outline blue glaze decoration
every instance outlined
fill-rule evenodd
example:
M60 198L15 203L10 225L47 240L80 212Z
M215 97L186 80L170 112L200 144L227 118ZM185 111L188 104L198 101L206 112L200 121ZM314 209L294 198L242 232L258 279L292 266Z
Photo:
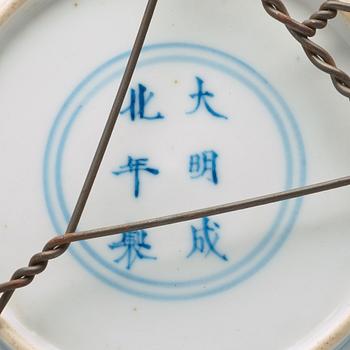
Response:
M126 267L129 271L137 260L156 260L156 257L148 256L143 253L144 250L151 250L151 245L146 242L148 234L144 229L140 231L133 231L122 234L122 237L120 241L109 244L109 248L112 250L117 250L122 249L125 251L118 257L113 261L118 264L124 260L127 262Z
M129 113L131 121L136 122L137 118L151 121L154 120L165 119L165 116L159 112L152 116L147 115L146 108L149 103L155 94L153 92L149 92L147 96L147 90L148 90L146 86L142 84L138 84L138 90L132 88L130 92L130 102L129 106L121 111L121 115Z
M194 154L190 156L189 165L189 171L192 179L197 179L203 177L207 175L206 179L216 185L219 183L217 169L217 160L219 156L215 151L211 150L212 151L205 151L200 153Z
M219 232L220 226L218 223L213 221L210 218L206 217L201 220L201 224L199 227L193 225L191 226L192 236L192 249L186 258L189 258L198 253L203 254L207 258L210 254L214 255L220 259L227 262L228 258L225 254L221 254L217 249L217 244L220 238Z
M203 79L197 76L196 78L197 86L197 92L189 95L190 97L196 101L196 105L192 111L186 113L189 115L194 114L199 110L202 105L206 108L207 112L213 116L217 118L226 119L228 119L228 117L215 111L208 101L208 98L213 98L215 97L214 93L208 91L204 91L204 85L205 83Z
M120 167L118 171L114 171L113 174L116 176L118 176L130 173L134 178L134 196L135 198L139 198L140 194L140 174L141 172L145 172L154 175L159 175L160 171L157 169L148 167L147 165L149 160L148 158L134 158L130 156L128 156L127 164Z
M120 282L111 279L103 273L73 246L71 252L81 265L102 281L115 288L140 297L162 300L181 300L202 297L227 290L251 277L267 263L276 253L288 237L295 223L301 207L302 199L281 203L279 210L269 229L258 244L243 258L222 271L206 278L194 278L190 280L178 281L168 281L154 280L140 276L118 269L112 264L97 253L87 241L79 244L90 257L111 273L120 276ZM224 52L203 46L184 43L150 45L143 52L155 52L159 57L141 60L139 68L157 64L182 63L201 65L225 74L249 88L267 109L281 136L281 143L285 153L286 161L286 189L306 183L306 157L302 137L296 121L286 103L274 88L258 73L251 67L241 60ZM61 214L66 222L70 218L70 213L65 202L61 178L62 160L66 142L71 128L81 111L102 88L119 78L123 71L123 67L101 81L80 100L77 107L73 111L65 125L61 125L69 108L77 104L75 100L84 88L105 70L112 66L123 63L127 58L129 53L125 53L105 63L82 81L65 102L56 119L50 133L44 160L44 185L45 199L51 219L57 232L64 232L64 224L57 213ZM150 292L141 290L135 287L129 287L123 283L123 279L148 286L154 287L155 291ZM225 64L197 56L201 54L205 56L209 54L216 56L218 60L225 60ZM193 291L193 287L216 282L215 287ZM188 50L190 54L167 54L168 50ZM62 131L57 149L54 142L60 127ZM297 150L293 154L291 146L291 138L297 145ZM298 173L294 173L294 165L297 161L299 165ZM287 131L287 124L291 131ZM277 108L283 111L278 113ZM238 70L244 71L242 75ZM263 90L258 85L263 85ZM55 161L51 162L52 156Z

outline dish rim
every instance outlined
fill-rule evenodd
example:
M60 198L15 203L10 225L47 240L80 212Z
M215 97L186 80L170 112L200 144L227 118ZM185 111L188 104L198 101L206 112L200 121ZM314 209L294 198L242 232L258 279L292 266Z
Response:
M319 339L318 343L309 350L340 350L350 339L350 310L344 319L333 328L329 327L328 331ZM0 315L0 340L4 342L12 350L39 350L32 346L20 333L16 328L3 318ZM30 0L3 0L0 6L0 31L4 24ZM342 13L342 16L350 26L350 13ZM350 3L350 0L342 0L342 1Z

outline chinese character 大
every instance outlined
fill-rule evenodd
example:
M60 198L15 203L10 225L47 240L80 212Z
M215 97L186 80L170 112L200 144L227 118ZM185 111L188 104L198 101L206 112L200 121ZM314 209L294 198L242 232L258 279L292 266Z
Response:
M194 101L195 99L196 104L193 110L189 112L186 113L190 115L194 114L203 106L209 114L216 118L224 119L228 119L228 117L223 114L219 113L216 111L214 109L210 104L208 100L209 98L213 99L215 97L214 93L207 91L204 90L204 87L205 81L198 77L196 77L197 87L197 92L189 95Z

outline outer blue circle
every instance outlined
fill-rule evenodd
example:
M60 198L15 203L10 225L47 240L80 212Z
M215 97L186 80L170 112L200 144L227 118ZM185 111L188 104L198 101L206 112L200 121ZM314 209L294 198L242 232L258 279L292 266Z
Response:
M289 202L282 202L277 217L264 237L254 249L244 258L224 271L204 279L196 279L188 281L154 281L130 274L116 268L97 254L87 242L80 242L81 246L99 263L114 273L119 274L134 281L160 287L171 288L175 286L188 287L213 281L236 271L255 257L273 238L274 234L287 211ZM211 67L231 76L247 86L262 102L270 112L280 132L285 151L287 169L286 190L292 186L293 163L288 134L275 108L262 91L253 83L238 73L229 68L211 61L191 56L162 56L142 62L139 66L164 63L172 61L193 62ZM296 203L290 219L281 236L270 252L248 273L244 274L230 283L219 288L186 296L167 296L137 292L107 279L81 258L74 248L71 248L71 252L80 263L97 277L112 286L132 294L144 297L160 299L186 299L203 296L222 291L231 287L251 276L264 266L278 250L287 238L293 227L298 215L302 203L299 198ZM177 48L188 48L203 52L209 52L229 59L251 73L258 80L273 94L285 111L292 126L299 147L300 175L300 185L304 185L306 181L306 160L303 142L297 123L287 105L277 92L259 73L242 61L221 51L198 45L175 43L154 45L146 47L143 51ZM44 185L45 197L50 216L55 228L59 232L64 232L51 205L51 195L48 184L48 162L52 152L52 139L57 130L58 124L62 118L67 108L82 89L107 68L128 57L129 53L125 53L110 60L98 68L84 80L78 86L67 99L56 119L50 134L45 154L44 165ZM61 209L67 222L71 217L64 200L61 179L61 165L65 144L71 127L79 115L83 104L82 102L71 116L64 130L56 156L56 190ZM112 80L116 78L116 74L113 74L93 89L84 103L88 103L100 90Z

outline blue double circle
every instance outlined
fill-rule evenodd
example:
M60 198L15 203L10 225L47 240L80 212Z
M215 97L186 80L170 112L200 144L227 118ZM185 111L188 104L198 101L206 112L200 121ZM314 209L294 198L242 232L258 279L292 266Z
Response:
M180 300L202 297L227 290L249 278L262 268L276 254L288 237L294 226L301 208L302 199L282 202L270 227L259 242L241 259L219 273L202 278L194 278L190 280L170 281L145 278L120 269L102 256L86 241L71 247L70 251L80 264L100 280L117 289L141 297L164 300ZM306 181L306 159L303 141L298 125L289 107L272 85L253 68L241 60L224 52L206 46L183 43L171 43L146 46L143 51L143 57L139 64L140 68L163 64L193 64L212 69L231 78L248 88L267 110L279 134L285 158L285 189L304 185ZM50 132L44 158L44 189L45 199L50 217L56 232L64 232L71 214L66 203L62 181L63 158L72 127L80 116L83 109L110 83L119 80L130 52L126 52L109 60L91 73L75 88L65 101L56 118Z

